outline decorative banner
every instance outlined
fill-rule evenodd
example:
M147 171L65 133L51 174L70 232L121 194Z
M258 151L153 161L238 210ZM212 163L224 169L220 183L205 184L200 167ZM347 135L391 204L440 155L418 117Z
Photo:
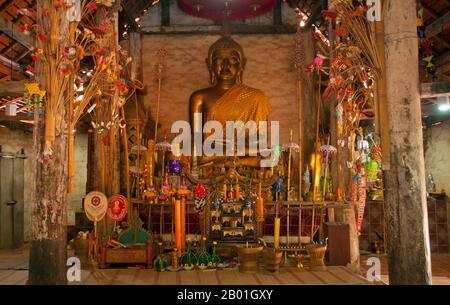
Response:
M111 196L108 203L107 214L109 218L115 221L122 221L125 216L127 212L128 204L128 203L125 197L119 194L118 194Z
M102 193L97 191L93 191L86 195L84 202L84 206L85 212L89 220L97 222L101 220L105 216L108 206L108 200L106 196Z

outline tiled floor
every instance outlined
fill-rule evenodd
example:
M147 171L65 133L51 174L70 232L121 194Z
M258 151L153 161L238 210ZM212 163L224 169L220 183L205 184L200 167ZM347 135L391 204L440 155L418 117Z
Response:
M450 254L432 254L432 264L431 262L433 280L433 284L440 285L450 285ZM384 283L389 283L388 272L388 259L386 255L381 255L383 256L379 256L381 263L381 278ZM361 274L366 274L368 269L371 266L367 266L367 259L371 256L361 256Z
M191 271L167 272L157 272L153 270L114 269L94 270L82 270L81 278L81 282L74 282L73 285L173 285L287 285L322 285L327 284L338 285L353 284L358 285L371 284L362 277L353 273L344 267L330 267L325 271L309 271L305 270L301 271L291 267L287 267L282 269L276 274L269 274L261 272L252 274L242 273L235 269L229 269L206 271L195 270ZM27 283L28 272L23 270L0 270L0 285L22 285Z
M246 284L250 285L265 284L368 284L365 278L368 268L366 263L369 256L361 256L361 270L360 275L352 273L349 269L342 267L328 267L327 271L312 271L304 270L300 271L292 267L282 268L278 274L267 274L260 272L253 274L244 274L234 269L227 269L216 271L195 271L167 272L159 273L152 270L126 269L82 270L82 282L74 284L112 284L116 285L127 284L188 284L192 285L207 284ZM14 250L0 250L0 285L11 284L25 284L28 276L28 247L22 249ZM441 284L450 285L450 254L433 254L432 260L433 284ZM387 256L380 256L381 264L382 283L388 283Z

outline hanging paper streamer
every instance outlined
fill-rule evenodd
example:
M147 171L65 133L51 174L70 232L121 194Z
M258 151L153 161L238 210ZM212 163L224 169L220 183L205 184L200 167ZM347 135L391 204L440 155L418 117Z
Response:
M366 179L364 169L365 168L359 165L357 167L357 174L353 176L352 191L352 198L353 202L357 205L358 212L357 217L357 225L358 235L362 234L361 233L362 225L366 201Z
M46 90L40 90L39 85L40 84L34 83L27 83L29 84L25 84L26 91L24 94L24 96L27 107L28 112L28 116L30 116L35 113L43 113L44 109L44 98L46 94Z
M432 45L431 41L427 38L426 33L426 26L424 23L424 19L423 15L424 13L424 9L420 8L417 13L417 17L416 21L417 27L417 34L420 42L419 44L420 48L420 52L423 57L423 61L425 61L425 68L428 73L433 81L436 77L436 71L434 61L434 56L431 49Z

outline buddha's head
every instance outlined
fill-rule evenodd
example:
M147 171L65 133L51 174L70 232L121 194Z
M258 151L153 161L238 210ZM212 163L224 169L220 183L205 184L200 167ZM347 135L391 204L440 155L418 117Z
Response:
M246 61L242 47L230 37L224 36L218 40L209 48L208 57L206 60L207 65L210 72L210 80L211 84L216 84L217 81L233 83L242 83L242 76Z

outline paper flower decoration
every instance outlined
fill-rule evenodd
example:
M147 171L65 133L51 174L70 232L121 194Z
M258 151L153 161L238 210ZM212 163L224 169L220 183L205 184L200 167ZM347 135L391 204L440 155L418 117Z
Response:
M26 35L30 35L32 33L33 29L32 25L25 24L20 26L20 31Z
M194 193L195 197L198 198L202 198L206 196L206 190L204 186L203 186L201 182L199 182L195 188Z
M337 17L337 12L325 10L323 11L322 12L322 13L325 18L336 19Z
M95 28L93 28L93 32L98 35L102 36L106 34L106 31L104 29L97 27Z
M319 54L318 54L314 60L314 65L317 66L321 66L323 65L324 57L323 55Z
M47 36L43 33L39 33L38 35L38 39L43 42L45 42L47 40Z
M335 35L336 35L341 37L346 35L347 33L347 31L345 27L341 26L340 26L334 31Z
M65 5L66 4L60 1L54 1L53 4L54 8L59 9L64 7Z
M97 3L93 2L89 3L87 6L89 11L95 11L97 8Z

